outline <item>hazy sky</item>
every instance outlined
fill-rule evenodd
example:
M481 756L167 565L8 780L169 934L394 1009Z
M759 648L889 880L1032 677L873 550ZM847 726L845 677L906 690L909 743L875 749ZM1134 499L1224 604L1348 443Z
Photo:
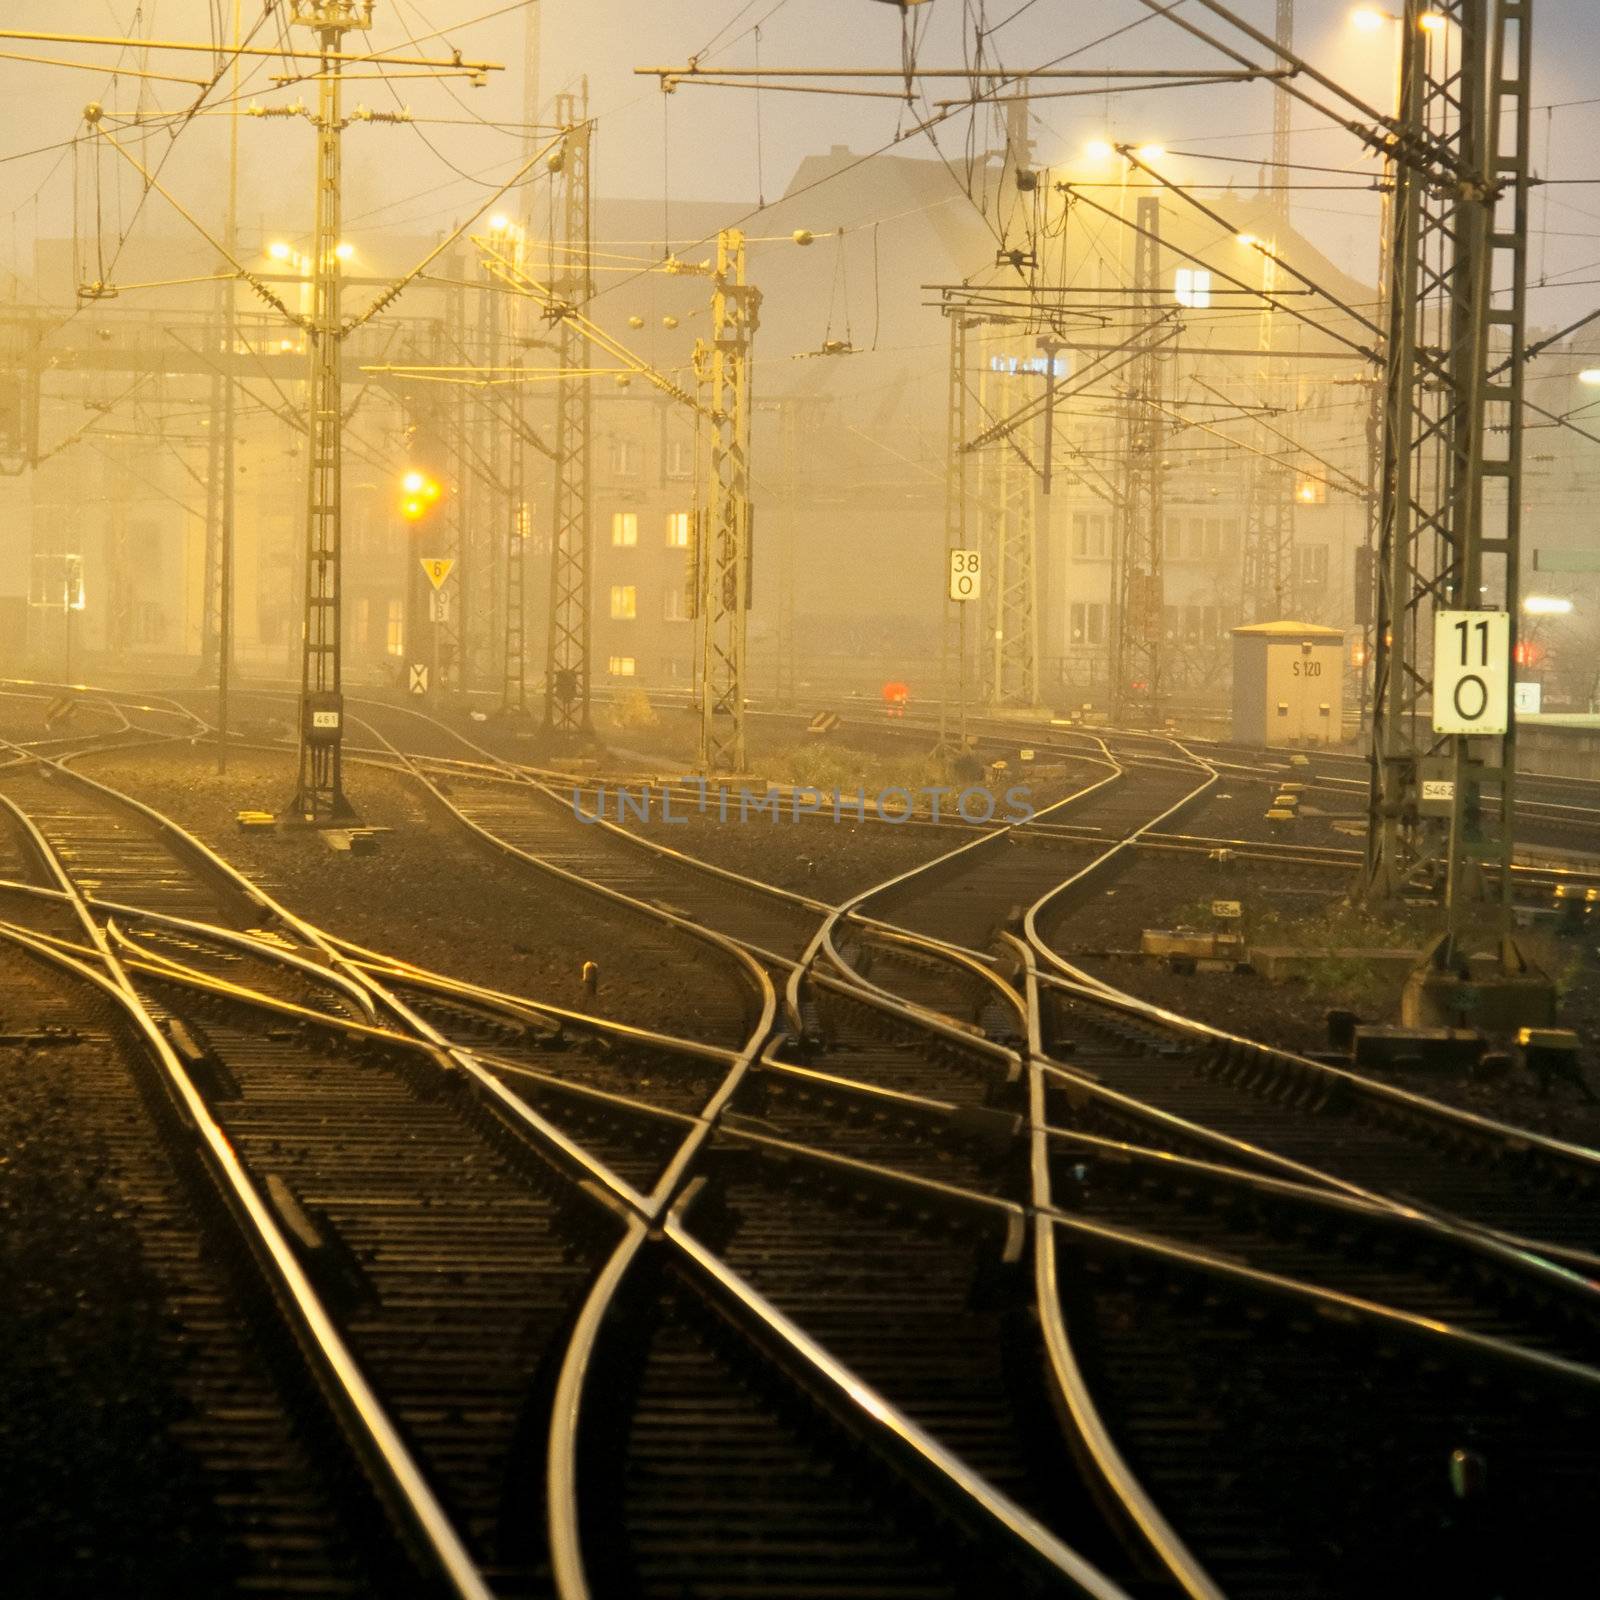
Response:
M598 117L597 180L603 194L725 200L743 207L779 194L799 158L838 143L863 151L886 145L912 118L901 101L751 92L685 86L668 98L634 66L687 62L736 67L765 66L900 65L903 20L896 6L855 0L541 0L542 101L588 77L591 111ZM479 122L521 120L524 7L501 0L378 0L376 44L444 31L424 47L505 63L488 88L425 82L351 84L347 101L392 109L396 93L419 117L453 119L406 128L355 126L346 140L349 233L381 227L427 235L459 218L516 168L520 132ZM128 79L4 61L0 76L0 265L27 258L33 232L116 238L133 212L135 182L113 153L72 141L88 99L131 109L138 88ZM1105 133L1196 153L1169 163L1181 181L1255 186L1256 168L1197 157L1261 156L1271 122L1271 90L1264 85L1107 96L1098 84L1058 81L1038 88L1091 93L1035 101L1040 164L1077 162L1088 139ZM989 0L990 54L1010 69L1053 62L1076 67L1223 66L1222 59L1134 0ZM1600 180L1600 111L1591 86L1600 51L1598 0L1536 0L1535 167L1547 177ZM1533 321L1547 325L1588 307L1600 287L1600 183L1547 189L1536 198L1533 279L1572 286L1537 291ZM240 119L246 233L303 231L309 220L311 130L304 121ZM126 34L139 11L156 37L208 39L213 11L232 12L225 0L7 0L0 13L7 27ZM1315 64L1382 104L1392 85L1395 30L1362 33L1350 25L1350 0L1299 0L1296 45ZM1350 272L1370 276L1375 247L1373 198L1346 175L1304 173L1294 207L1299 224ZM192 120L165 159L162 181L208 222L220 218L229 118L221 112ZM962 20L981 9L974 0L933 0L913 11L924 66L962 66ZM1351 138L1296 107L1296 159L1339 167L1362 166ZM990 127L961 116L945 122L936 136L947 157L992 141ZM271 61L255 66L245 96L268 106L311 95L310 88L273 90ZM4 41L5 49L112 61L115 52ZM139 223L166 234L184 227L164 202L151 198ZM195 92L162 82L147 91L157 107L176 110ZM152 58L152 69L204 75L206 56ZM1270 29L1274 0L1235 0L1239 15ZM897 146L905 154L932 157L929 139L918 135ZM1184 12L1221 34L1229 33L1192 0ZM261 0L242 0L247 26L261 17ZM818 192L819 228L828 226L825 193Z

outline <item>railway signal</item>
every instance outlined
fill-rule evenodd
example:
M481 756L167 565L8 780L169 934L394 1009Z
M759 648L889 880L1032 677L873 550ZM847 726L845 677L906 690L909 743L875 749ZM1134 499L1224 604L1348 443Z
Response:
M401 478L401 515L407 522L416 523L428 519L437 508L442 498L442 485L429 474L413 468Z

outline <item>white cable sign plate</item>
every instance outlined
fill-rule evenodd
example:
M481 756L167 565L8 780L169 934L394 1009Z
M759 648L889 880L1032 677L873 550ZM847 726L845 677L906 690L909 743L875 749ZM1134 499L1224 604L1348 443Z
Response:
M1500 735L1508 730L1511 693L1510 614L1505 611L1469 610L1442 610L1435 613L1433 706L1433 728L1436 733L1454 735Z

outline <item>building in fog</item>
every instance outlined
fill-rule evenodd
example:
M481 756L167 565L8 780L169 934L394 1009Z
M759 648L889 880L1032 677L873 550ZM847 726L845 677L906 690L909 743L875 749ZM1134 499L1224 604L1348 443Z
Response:
M782 198L749 223L749 278L763 293L754 351L752 693L871 694L888 677L909 682L914 699L936 693L944 590L948 333L932 286L1007 282L1003 172L995 162L981 211L939 161L835 149L801 163ZM1297 620L1350 625L1355 553L1366 537L1371 366L1358 351L1375 296L1275 219L1266 196L1207 194L1207 215L1168 195L1161 202L1160 293L1172 335L1161 356L1164 582L1161 623L1170 690L1220 701L1228 666L1228 629L1246 618L1243 550L1257 465L1266 451L1288 468L1295 534L1281 610ZM82 557L86 600L72 620L79 672L130 662L180 673L197 670L206 613L206 534L217 382L217 290L206 282L80 302L70 245L42 241L30 300L7 311L3 347L16 385L38 371L39 467L16 476L1 534L12 607L63 553ZM346 348L345 630L351 681L399 681L406 660L436 661L471 687L495 687L504 632L505 458L513 446L501 388L428 382L418 366L502 372L509 358L548 364L549 328L492 284L463 249L450 254ZM1083 313L1058 323L1052 486L1042 492L1038 428L1019 434L1035 517L1040 702L1057 707L1104 695L1114 622L1113 555L1126 369L1105 355L1134 331L1126 305L1133 237L1114 217L1058 201L1050 264ZM593 381L593 642L596 685L681 688L691 679L695 636L684 572L696 516L694 418L679 401L601 361ZM304 354L298 329L241 288L236 399L236 652L244 673L276 678L297 670L305 511L300 423ZM712 255L727 205L597 200L593 318L681 386L693 388L692 348L706 326L710 283L693 269ZM1587 539L1591 444L1554 424L1529 436L1528 548ZM1042 383L1041 328L1006 324L971 331L968 375L988 420L1006 417ZM553 385L538 381L528 405L530 642L542 664L552 486L547 455ZM172 236L126 246L116 271L127 282L203 277L213 268L204 244ZM349 261L348 310L423 256L433 240L380 238ZM417 563L446 535L457 556L460 605L436 640ZM1529 393L1552 416L1572 411L1580 356L1561 346L1539 359ZM1269 250L1330 291L1345 313L1278 273L1283 310L1266 329L1255 300ZM400 516L400 477L420 460L446 484L437 517L412 526ZM31 606L28 657L40 673L62 667L65 625L58 604ZM992 521L1001 443L974 454L969 524L979 539ZM251 265L294 296L293 239L248 238ZM1107 186L1110 206L1131 217L1137 196ZM661 270L664 230L686 271ZM0 427L21 428L16 406L0 408Z

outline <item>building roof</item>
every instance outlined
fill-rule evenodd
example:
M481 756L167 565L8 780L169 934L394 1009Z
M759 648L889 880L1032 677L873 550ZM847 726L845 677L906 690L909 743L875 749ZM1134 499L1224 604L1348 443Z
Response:
M1283 620L1279 621L1238 626L1230 630L1234 636L1257 637L1270 639L1343 640L1345 631L1313 623Z

